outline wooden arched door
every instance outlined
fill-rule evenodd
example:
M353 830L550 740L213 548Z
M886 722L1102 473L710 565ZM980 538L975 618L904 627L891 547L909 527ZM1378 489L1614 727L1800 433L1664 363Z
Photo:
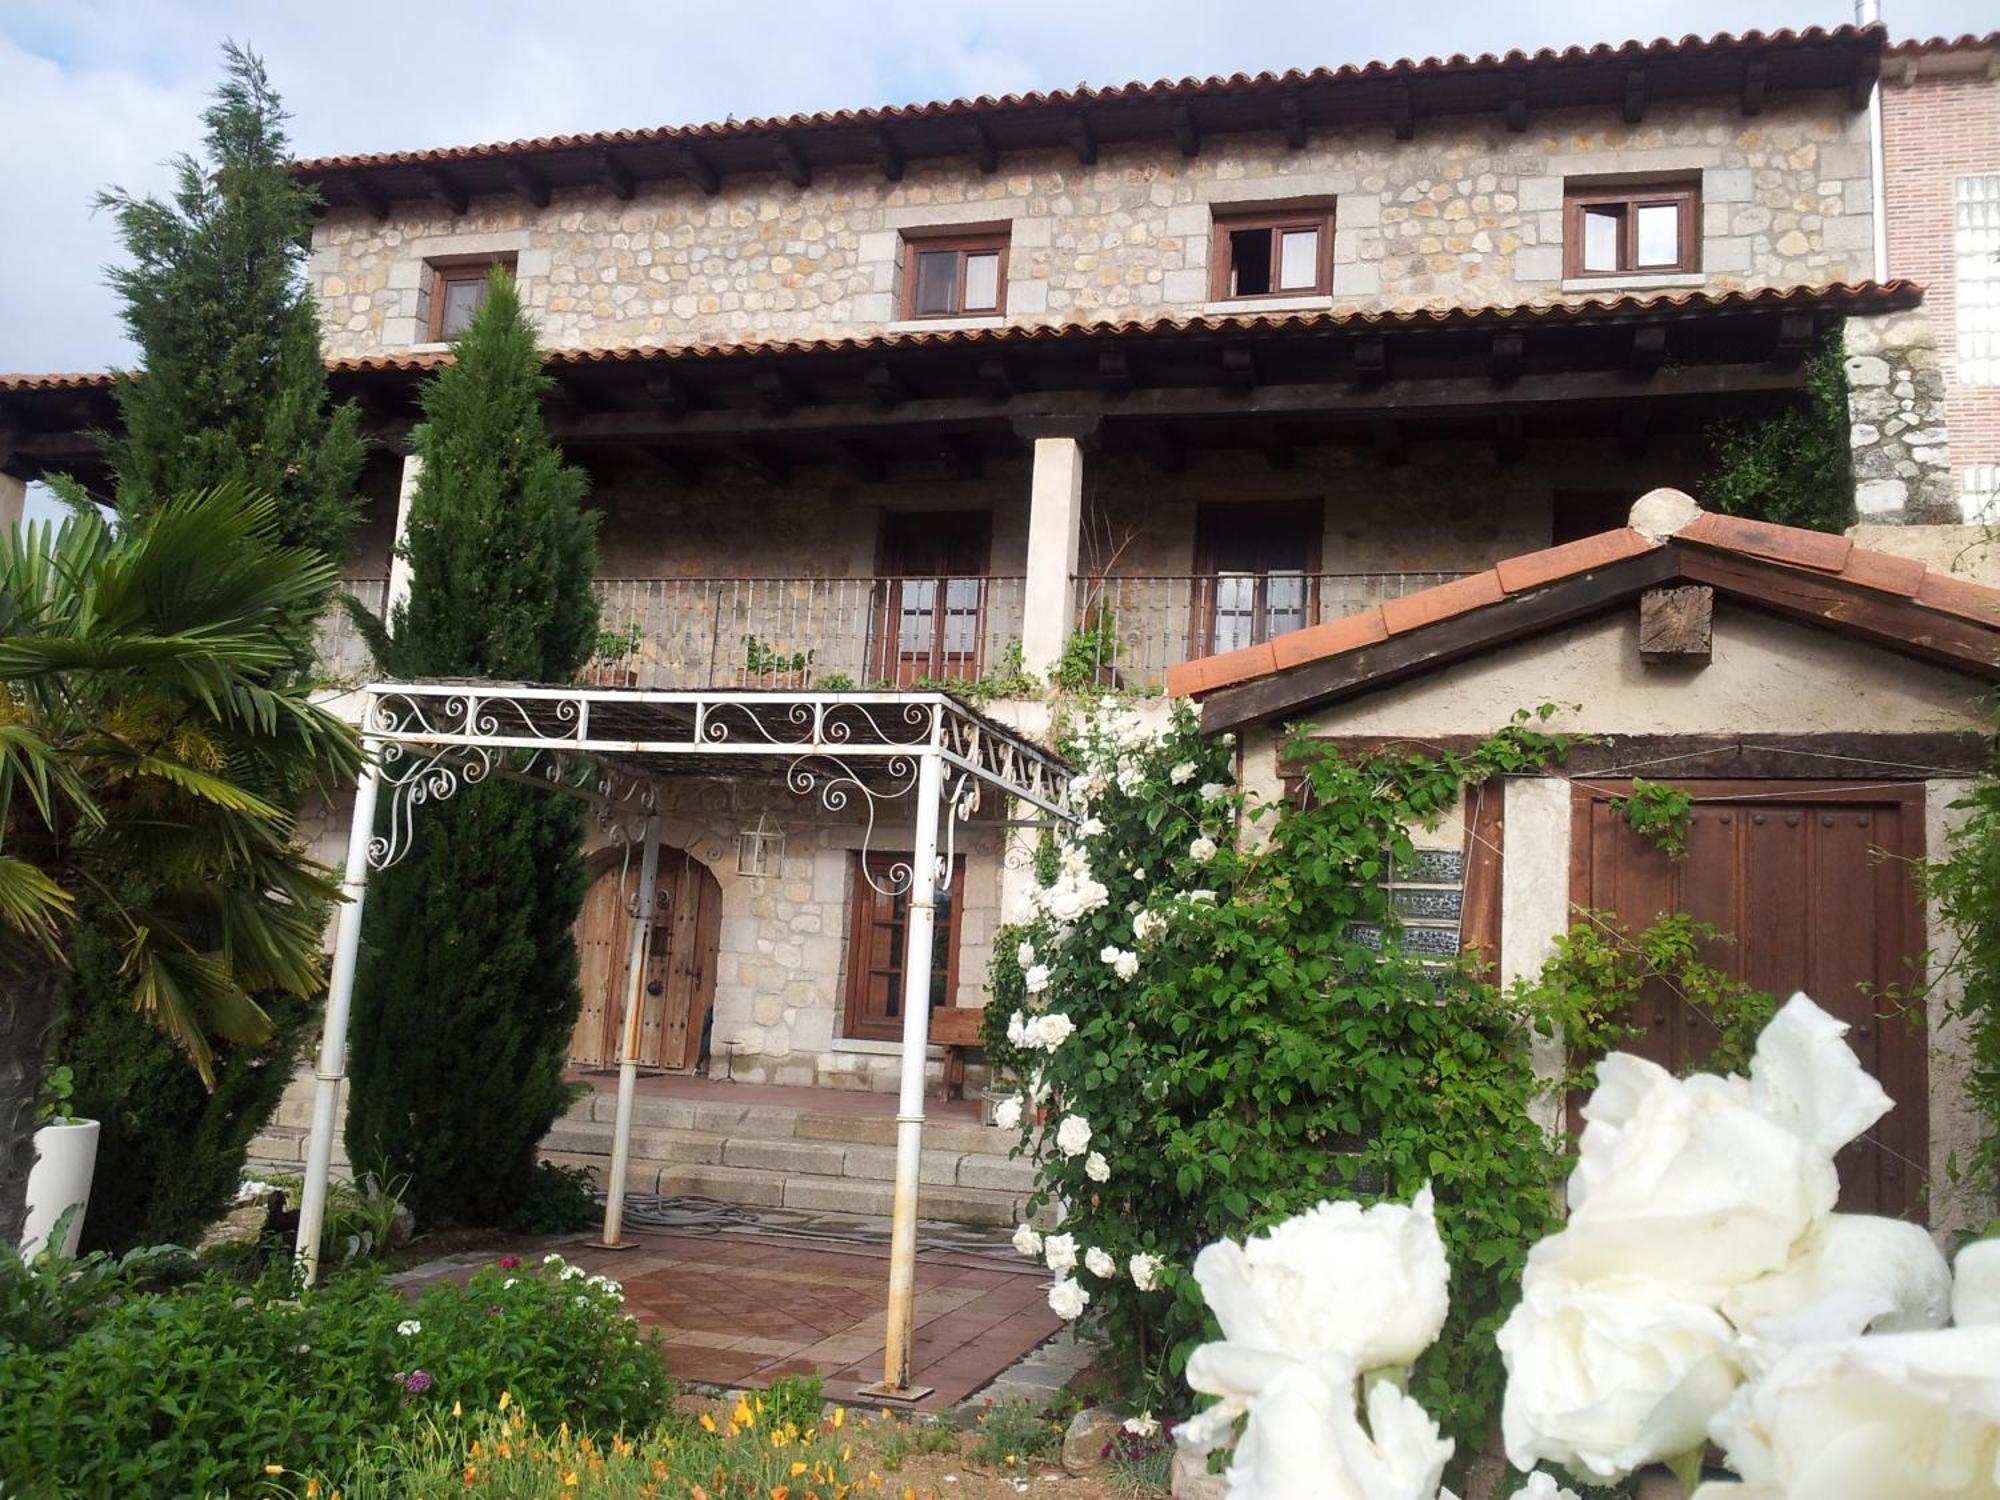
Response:
M699 1060L700 1035L713 1000L721 905L719 884L705 865L681 851L662 848L654 916L646 948L638 1061L643 1066L672 1070L691 1069ZM623 1041L626 973L640 861L636 850L628 862L621 855L603 865L592 880L577 927L582 1008L572 1037L571 1064L592 1068L618 1065Z

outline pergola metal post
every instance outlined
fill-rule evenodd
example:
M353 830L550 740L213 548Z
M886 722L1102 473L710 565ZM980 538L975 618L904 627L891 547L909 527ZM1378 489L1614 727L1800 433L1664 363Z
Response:
M635 1101L638 1054L644 1006L643 976L656 895L659 860L659 817L655 814L646 817L639 889L635 905L625 990L625 1019L611 1161L600 1247L610 1249L631 1248L621 1239L623 1207L629 1164L630 1134Z
M931 995L938 841L942 791L942 760L934 750L920 756L905 940L903 983L903 1025L890 1262L883 1379L879 1388L863 1390L897 1400L919 1400L929 1389L909 1386L915 1271L917 1207Z
M316 1079L313 1114L300 1203L300 1216L295 1249L306 1283L316 1280L339 1104L369 862L381 776L381 741L363 738L364 761L357 783L341 890L343 901L339 914Z

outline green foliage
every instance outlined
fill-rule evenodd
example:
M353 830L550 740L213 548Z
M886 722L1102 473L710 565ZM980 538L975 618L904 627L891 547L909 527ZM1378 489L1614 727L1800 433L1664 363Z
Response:
M1069 636L1052 674L1055 685L1069 692L1084 692L1115 680L1117 660L1120 652L1115 616L1108 605L1100 603L1088 612L1086 621Z
M593 1180L587 1169L540 1161L532 1173L526 1194L510 1206L505 1226L511 1232L536 1235L572 1233L593 1227L602 1220L603 1205L593 1191Z
M753 633L741 637L744 654L743 670L748 677L787 676L803 677L809 672L814 653L808 650L787 652L775 644L766 642Z
M591 661L609 664L620 662L635 654L644 637L642 627L636 623L619 629L605 629L598 631L594 639L591 656Z
M1764 416L1724 418L1708 431L1716 465L1699 486L1703 502L1713 509L1795 527L1839 533L1855 522L1848 398L1843 345L1838 333L1828 333L1809 358L1804 400Z
M1046 1408L1019 1398L997 1403L988 1403L976 1418L975 1437L968 1456L985 1464L1012 1466L1028 1460L1053 1457L1060 1451L1066 1425Z
M1000 662L977 677L917 678L907 685L911 690L948 692L975 706L981 706L998 699L1040 696L1041 684L1025 669L1022 642L1016 639L1008 642L1003 649ZM893 683L884 682L883 687L895 687Z
M393 1227L408 1187L407 1177L386 1178L378 1171L368 1171L356 1180L334 1178L329 1181L321 1238L323 1263L340 1265L377 1258L389 1252L394 1242ZM302 1199L303 1178L294 1174L270 1174L263 1179L263 1185L284 1194L288 1207L296 1212Z
M1585 911L1567 933L1555 938L1554 951L1535 978L1517 983L1511 994L1542 1036L1563 1039L1570 1060L1564 1074L1553 1086L1558 1097L1592 1088L1597 1059L1640 1038L1646 1029L1631 1014L1648 984L1677 992L1700 1025L1699 1045L1688 1049L1684 1072L1743 1073L1747 1068L1759 1034L1776 1010L1776 998L1740 982L1703 960L1703 944L1729 940L1712 926L1680 913L1666 915L1645 931L1633 935L1608 913Z
M820 1426L825 1408L823 1377L816 1373L808 1376L788 1375L775 1379L754 1401L754 1409L767 1429L791 1428L801 1432Z
M657 1333L642 1339L620 1310L616 1287L560 1264L482 1269L464 1287L440 1283L413 1303L372 1272L348 1273L301 1292L276 1275L246 1294L240 1283L215 1275L176 1293L127 1297L105 1310L62 1347L38 1350L0 1341L0 1482L38 1496L279 1494L266 1465L340 1475L374 1446L453 1408L493 1411L503 1393L545 1418L606 1435L643 1429L664 1415L670 1392Z
M1068 744L1088 816L1058 856L1063 881L1094 880L1105 889L1076 903L1061 889L1040 896L1028 958L1052 970L1039 1004L1070 1019L1075 1034L1038 1060L1051 1106L1046 1127L1024 1126L1023 1144L1040 1166L1035 1207L1062 1196L1077 1246L1109 1252L1117 1274L1078 1273L1118 1391L1130 1408L1185 1409L1180 1367L1213 1325L1188 1268L1200 1246L1261 1228L1331 1197L1407 1200L1431 1181L1453 1274L1450 1322L1413 1373L1411 1390L1469 1455L1480 1451L1497 1410L1503 1376L1493 1337L1515 1298L1527 1247L1552 1223L1561 1158L1532 1118L1531 1017L1456 966L1430 966L1403 950L1383 882L1394 866L1414 859L1413 827L1438 825L1470 782L1538 769L1565 747L1522 718L1469 755L1345 757L1325 743L1299 740L1288 751L1308 790L1300 801L1247 808L1231 788L1228 739L1203 739L1184 705L1157 734L1114 706L1100 708ZM1085 1118L1104 1171L1054 1145L1062 1117ZM1003 944L994 955L995 988L1014 984L1023 955ZM1159 1289L1142 1292L1129 1269L1139 1253L1160 1258ZM1126 952L1137 958L1135 977L1119 978L1116 960ZM1244 819L1263 825L1245 848L1236 837Z
M1980 1139L1967 1159L1951 1161L1952 1176L1986 1202L2000 1197L2000 770L1988 770L1952 808L1963 820L1948 836L1943 859L1923 867L1923 886L1956 942L1948 952L1935 956L1932 986L1947 978L1958 982L1938 992L1947 997L1940 1020L1955 1025L1969 1054L1965 1085L1966 1097L1981 1122Z
M1633 831L1648 839L1670 859L1682 859L1687 852L1686 833L1695 800L1691 793L1659 783L1651 783L1634 776L1629 794L1610 799L1611 811L1624 818Z
M76 1118L73 1111L74 1077L73 1070L67 1066L58 1066L49 1070L42 1081L40 1101L35 1112L36 1125Z
M17 1350L33 1356L66 1347L102 1315L141 1289L192 1277L195 1263L192 1253L172 1244L146 1247L118 1256L93 1251L71 1260L49 1250L26 1262L12 1244L0 1244L0 1351ZM68 1219L66 1213L49 1240L61 1244Z
M853 677L844 673L833 673L820 676L815 683L815 690L827 692L848 692L855 691L858 685Z
M574 927L584 897L583 820L575 800L491 780L424 809L410 854L371 883L355 995L347 1140L350 1157L410 1177L409 1201L420 1222L505 1223L534 1196L538 1143L578 1092L563 1076L579 1004ZM580 510L585 481L543 434L539 402L549 383L513 283L496 275L456 354L423 388L424 420L413 437L424 467L412 500L407 544L413 585L378 653L392 675L481 677L514 682L567 683L583 668L597 641L593 517Z
M83 1248L118 1250L159 1243L192 1243L233 1204L250 1142L274 1112L293 1070L302 1034L317 1019L317 998L276 994L259 997L272 1026L268 1040L217 1048L210 1091L148 1017L135 1012L118 974L119 954L101 934L86 931L73 946L73 971L64 983L53 1055L70 1060L76 1076L75 1110L101 1124L91 1203L83 1228Z
M1008 1036L1009 1019L1025 1009L1027 1004L1024 967L1018 960L1011 963L994 962L990 968L987 1000L981 1016L981 1048L996 1088L1008 1079L1025 1081L1031 1070L1032 1057ZM1004 924L994 934L993 951L1016 950L1031 937L1032 924Z
M921 1417L904 1420L885 1414L875 1432L876 1455L881 1469L892 1472L900 1469L910 1456L954 1452L958 1450L958 1435L955 1429L932 1417Z
M354 404L331 408L321 351L318 309L304 276L316 193L290 175L285 112L257 57L225 43L225 76L204 116L204 155L173 160L174 189L166 200L113 189L97 199L115 218L130 263L109 273L129 332L141 351L142 374L115 386L121 424L103 442L117 480L117 508L128 517L149 516L172 498L227 483L274 499L279 540L344 561L364 452Z

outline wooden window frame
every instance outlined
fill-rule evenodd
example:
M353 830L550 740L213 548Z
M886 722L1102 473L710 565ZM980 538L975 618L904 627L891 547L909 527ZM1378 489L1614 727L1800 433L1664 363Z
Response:
M427 321L428 342L445 342L448 337L443 330L447 287L452 284L472 282L486 282L497 268L512 272L516 262L512 255L500 255L471 260L436 262L430 263L429 311Z
M898 852L870 853L855 849L850 864L849 940L845 975L842 988L841 1037L852 1040L891 1041L901 1038L901 1017L896 1018L893 1028L882 1036L863 1029L859 1018L865 1010L868 982L873 971L868 961L870 930L875 922L878 905L896 899L878 892L866 876L870 867L885 884L891 867L897 862L908 863L910 855ZM955 856L947 885L949 909L933 938L945 940L945 999L941 1008L957 1008L966 858L963 854ZM896 971L900 975L904 952L896 954Z
M1214 652L1220 575L1215 546L1216 532L1225 525L1237 530L1245 526L1299 528L1306 538L1304 628L1318 623L1326 506L1323 498L1279 501L1201 503L1197 507L1191 630L1204 655ZM1268 614L1268 570L1259 574L1256 609L1260 626Z
M1011 227L997 227L980 230L955 230L947 232L904 231L903 238L903 282L900 309L904 320L923 321L963 318L1003 317L1006 313ZM954 288L954 310L942 312L922 312L916 307L919 287L918 254L942 251L955 252L958 257ZM964 305L968 257L972 254L997 253L996 306L989 308L966 309Z
M1333 260L1334 210L1331 205L1285 206L1260 205L1214 210L1212 222L1210 300L1252 303L1280 298L1331 295ZM1270 269L1272 290L1262 293L1238 294L1230 290L1231 269L1230 236L1238 231L1270 228L1272 232ZM1282 237L1284 230L1316 229L1320 235L1314 285L1309 288L1277 287L1282 257Z
M1692 180L1658 180L1614 185L1565 184L1563 254L1565 279L1614 280L1656 275L1697 274L1701 269L1702 233L1700 184ZM1677 258L1672 265L1636 265L1639 208L1672 204L1680 209L1680 234ZM1587 208L1618 207L1624 210L1616 269L1606 270L1585 269L1583 215Z

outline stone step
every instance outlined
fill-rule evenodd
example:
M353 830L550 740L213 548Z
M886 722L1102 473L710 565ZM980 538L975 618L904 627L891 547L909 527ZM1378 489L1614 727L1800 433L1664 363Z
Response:
M737 1138L793 1139L841 1142L860 1145L894 1146L897 1122L888 1116L856 1116L816 1112L809 1106L742 1104L639 1096L634 1102L634 1128L647 1127ZM1011 1134L960 1119L926 1121L924 1135L927 1146L963 1153L978 1152L1004 1156L1014 1143ZM569 1123L613 1124L617 1101L611 1092L595 1091L577 1102L563 1119Z

